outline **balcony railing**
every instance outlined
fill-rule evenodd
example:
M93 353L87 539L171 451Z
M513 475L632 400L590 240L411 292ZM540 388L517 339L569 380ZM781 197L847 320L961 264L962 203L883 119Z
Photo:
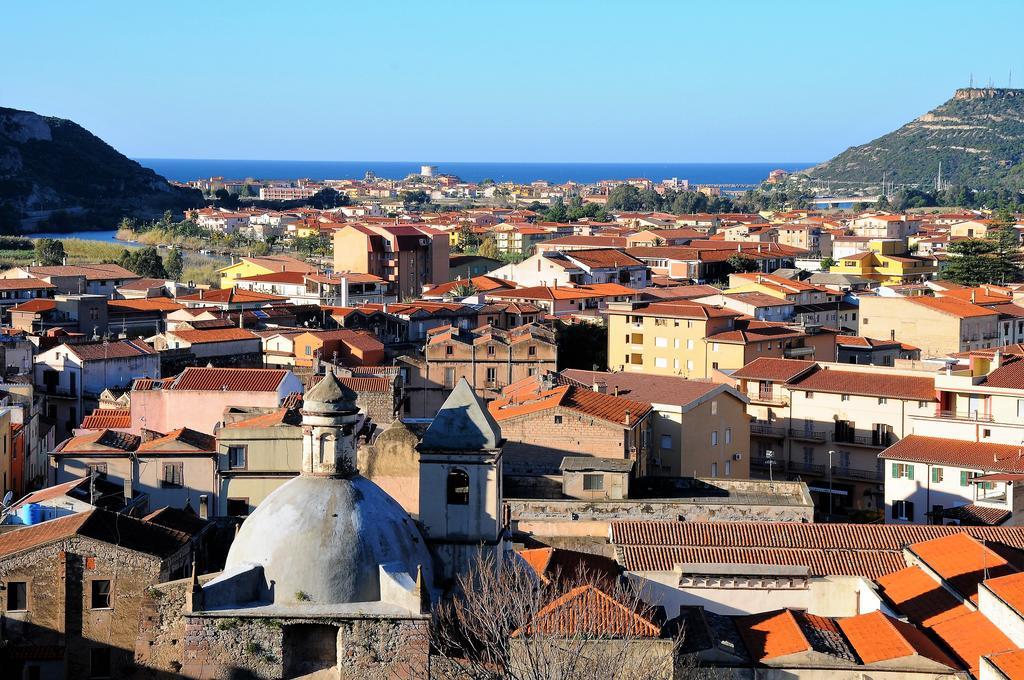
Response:
M764 403L783 406L788 404L788 400L785 395L773 391L757 390L752 390L747 393L748 398L752 401L760 403Z
M881 472L877 470L862 469L849 467L841 467L837 466L833 468L833 476L860 480L881 481L882 477Z
M965 411L945 410L937 409L934 414L935 418L955 420L963 420L981 422L993 422L993 417L989 414L980 413L976 411Z
M840 438L833 435L831 440L836 443L875 448L887 448L896 442L890 433L883 434L857 435L846 435Z
M790 461L788 465L789 471L794 472L802 472L811 474L822 475L826 474L827 466L811 463L796 461Z
M769 436L781 438L785 437L786 432L785 428L773 426L768 424L756 423L750 423L751 434Z
M809 429L789 428L789 436L795 439L824 442L828 440L829 434L827 431Z

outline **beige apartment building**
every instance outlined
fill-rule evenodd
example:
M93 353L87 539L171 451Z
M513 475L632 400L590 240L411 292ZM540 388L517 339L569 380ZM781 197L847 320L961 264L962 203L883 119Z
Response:
M854 511L881 511L884 505L882 468L877 454L916 430L917 418L934 416L937 404L934 373L872 366L761 358L733 373L738 391L749 399L748 413L751 417L751 469L756 476L807 481L818 511L827 514L831 503L832 514L841 516Z
M422 357L404 356L397 358L403 377L405 398L404 411L408 417L433 417L460 380L464 377L478 396L486 401L496 398L504 387L528 377L556 370L557 348L553 332L547 328L536 324L529 324L506 331L488 325L469 332L449 325L429 330Z
M650 403L652 408L649 474L674 477L685 476L711 478L723 477L745 479L750 474L750 418L746 411L748 399L729 385L670 376L658 376L621 372L606 372L566 369L561 372L562 377L599 392Z
M881 340L896 340L921 349L921 357L943 357L954 353L994 347L1000 345L999 311L952 298L863 296L860 302L860 335Z
M729 309L687 301L647 303L629 303L610 305L607 310L608 342L607 362L609 370L700 379L712 377L716 371L738 369L758 357L835 359L835 331L739 318L742 314Z

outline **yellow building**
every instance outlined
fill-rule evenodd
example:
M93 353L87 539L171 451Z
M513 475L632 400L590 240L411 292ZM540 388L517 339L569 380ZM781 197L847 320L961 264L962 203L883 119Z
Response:
M609 370L640 372L657 375L677 375L692 378L708 378L708 346L704 339L709 335L732 330L734 321L741 313L727 309L685 301L656 303L609 303L607 308L608 342L607 362Z
M310 264L292 257L284 255L273 255L260 257L242 257L239 261L218 270L221 288L232 288L236 279L281 272L317 273L317 268Z
M869 241L869 250L840 258L835 266L829 270L834 273L849 274L877 281L885 285L897 285L922 281L932 278L938 271L932 259L912 256L904 253L903 241L891 240Z
M923 296L903 297L863 296L860 301L861 335L880 340L896 340L920 348L922 358L944 357L952 353L995 347L1001 344L998 311L953 298Z
M729 288L723 292L727 294L755 292L764 294L801 305L814 304L822 304L835 301L840 295L825 288L794 280L768 274L754 273L734 273L729 276Z

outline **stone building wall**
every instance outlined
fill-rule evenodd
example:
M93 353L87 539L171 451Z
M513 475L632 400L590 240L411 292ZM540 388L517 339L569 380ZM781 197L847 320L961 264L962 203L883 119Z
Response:
M401 505L406 512L415 517L419 515L419 455L416 448L420 438L401 421L395 421L375 438L371 444L361 446L358 451L358 467L361 474L378 485Z
M92 649L110 649L112 677L127 677L133 665L132 652L138 629L143 591L166 576L160 558L77 536L71 537L0 560L0 578L3 582L24 581L28 583L28 611L23 613L5 613L5 638L13 648L51 644L66 647L66 678L89 677ZM92 582L97 579L110 580L111 595L109 608L91 608ZM187 558L187 549L172 559L177 562Z
M192 586L188 579L160 584L147 592L135 647L135 659L138 669L133 680L161 680L170 676L200 680L247 678L267 679L289 677L325 668L326 659L332 661L338 675L328 674L324 677L351 678L374 680L388 678L426 678L429 674L429 632L427 618L369 618L363 619L215 616L185 613L185 594ZM212 575L199 578L205 583Z

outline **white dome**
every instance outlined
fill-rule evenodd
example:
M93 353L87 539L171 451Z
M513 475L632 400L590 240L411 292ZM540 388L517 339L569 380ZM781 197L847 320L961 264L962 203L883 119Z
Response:
M430 557L425 542L417 526L401 506L374 483L360 476L341 478L298 476L271 493L243 523L228 553L224 572L260 564L274 604L340 604L380 601L380 566L387 564L390 570L406 573L415 582L418 567L422 567L425 580L430 576Z

